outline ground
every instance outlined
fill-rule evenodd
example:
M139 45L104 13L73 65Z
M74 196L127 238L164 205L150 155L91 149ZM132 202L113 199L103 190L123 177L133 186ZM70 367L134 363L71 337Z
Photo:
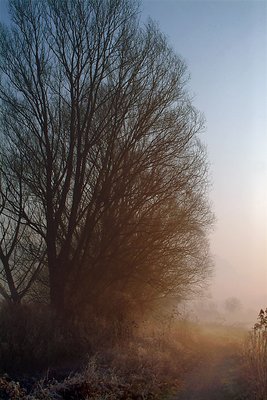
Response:
M252 400L246 394L246 381L242 374L244 338L246 331L237 327L215 326L186 324L169 332L169 342L164 335L164 340L159 339L141 342L140 339L131 347L129 342L124 351L122 347L109 349L113 354L105 354L104 359L95 357L91 358L86 368L75 374L73 369L59 377L59 371L51 371L42 379L20 380L12 379L7 376L0 377L0 399L7 400L25 399L30 400L52 400L56 399L71 400L158 400ZM103 364L103 360L107 361L111 359L109 364Z
M246 392L244 379L242 376L242 332L237 328L233 328L213 327L204 329L199 343L200 359L194 368L185 375L183 389L172 398L172 400L242 400L246 399Z

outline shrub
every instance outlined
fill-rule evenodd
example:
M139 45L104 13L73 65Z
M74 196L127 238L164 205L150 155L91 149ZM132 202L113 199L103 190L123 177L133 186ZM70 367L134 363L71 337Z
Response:
M25 304L8 304L4 303L0 309L0 372L16 373L37 372L52 367L62 367L69 363L82 358L80 357L85 353L85 347L88 352L89 347L88 343L82 339L78 330L66 322L58 321L48 307Z

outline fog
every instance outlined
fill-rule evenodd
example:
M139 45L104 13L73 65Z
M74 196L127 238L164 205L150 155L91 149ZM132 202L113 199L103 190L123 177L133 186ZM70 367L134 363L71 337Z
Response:
M211 170L211 200L216 218L216 222L211 237L211 249L214 259L214 272L210 288L206 295L211 296L214 302L221 304L226 298L234 296L239 297L245 309L257 311L266 305L267 299L267 153L267 119L266 115L267 105L267 6L266 2L178 1L145 1L143 7L144 16L149 15L158 21L160 27L167 35L175 49L185 58L191 73L190 87L197 107L204 112L206 119L206 131L202 134L208 150Z

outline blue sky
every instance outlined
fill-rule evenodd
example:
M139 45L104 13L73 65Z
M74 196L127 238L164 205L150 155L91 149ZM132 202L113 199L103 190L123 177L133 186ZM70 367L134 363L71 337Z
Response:
M158 22L160 28L167 36L175 51L185 59L191 75L189 89L194 99L194 105L202 111L206 118L206 129L201 138L206 143L209 157L212 186L211 199L217 220L216 226L211 238L211 249L216 261L215 272L211 290L215 298L221 300L234 295L238 296L247 307L262 307L267 305L267 2L254 0L244 1L212 1L146 0L141 3L142 16L144 20L149 16ZM7 0L0 0L0 20L7 21Z

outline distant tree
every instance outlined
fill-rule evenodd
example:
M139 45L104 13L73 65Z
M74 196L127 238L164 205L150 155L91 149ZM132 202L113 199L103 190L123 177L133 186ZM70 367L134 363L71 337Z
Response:
M242 306L242 305L239 299L235 297L230 297L225 300L225 307L226 311L231 313L235 313L241 310Z
M197 136L203 125L203 120L190 102L185 87L188 78L184 62L172 52L165 38L150 20L144 28L139 25L137 3L125 0L88 1L68 0L11 0L10 5L13 24L11 29L2 26L0 35L1 73L0 93L3 146L2 153L6 160L5 166L17 182L21 182L28 194L17 213L21 226L27 226L45 245L44 255L47 265L51 304L58 312L85 307L90 304L108 307L117 303L143 305L168 296L182 297L189 289L203 282L209 270L209 260L207 234L212 218L207 197L207 174L206 153ZM12 162L15 153L22 162L23 169Z

